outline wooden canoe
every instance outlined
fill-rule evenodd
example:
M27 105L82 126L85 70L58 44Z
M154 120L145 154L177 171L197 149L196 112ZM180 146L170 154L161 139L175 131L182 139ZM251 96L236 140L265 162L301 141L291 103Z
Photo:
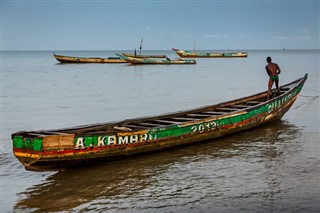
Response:
M172 60L168 58L164 59L146 58L137 58L125 56L126 55L117 54L119 57L125 60L129 63L136 65L142 65L144 64L149 65L153 64L153 65L157 64L162 65L177 65L192 64L196 64L196 61L193 59L172 59Z
M106 58L94 57L85 58L87 57L78 57L66 56L58 55L54 54L54 57L61 63L127 63L126 61L118 57L110 57Z
M200 52L193 52L184 50L180 50L175 48L172 48L180 57L185 58L229 58L242 57L246 57L249 55L245 52L240 52L222 53L218 53Z
M307 78L307 73L304 77L287 84L280 87L281 94L266 101L267 91L250 96L226 102L195 109L157 116L124 120L119 122L103 123L64 129L33 131L21 131L12 134L13 146L13 153L28 170L61 170L67 168L80 166L113 160L136 154L150 152L181 145L194 143L223 136L237 132L257 127L271 121L280 120L296 100ZM277 91L273 90L274 95Z
M140 55L138 54L134 55L136 54L120 53L123 55L128 57L141 58L164 58L167 56L165 55Z

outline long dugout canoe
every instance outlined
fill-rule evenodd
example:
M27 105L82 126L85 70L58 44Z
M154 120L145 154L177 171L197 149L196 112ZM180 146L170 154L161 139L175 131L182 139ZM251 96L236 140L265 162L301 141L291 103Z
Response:
M195 109L151 117L131 119L115 122L96 124L63 129L32 131L21 131L12 134L13 146L13 152L17 159L29 170L35 170L39 171L50 170L62 170L67 168L76 167L110 161L132 155L165 149L177 146L194 143L227 135L260 126L266 123L281 119L284 114L288 111L297 98L307 78L307 74L302 78L298 79L290 83L280 87L281 94L276 96L276 90L273 90L273 97L266 101L267 91L246 97L230 101Z
M146 55L134 54L124 53L120 53L123 55L128 57L141 58L164 58L167 56L165 55Z
M168 58L164 59L146 58L137 58L125 56L126 55L117 54L119 57L127 61L128 63L136 65L179 65L192 64L196 64L196 60L192 59L170 59Z
M182 58L233 58L242 57L246 57L249 55L245 52L234 52L222 53L204 52L193 52L184 50L180 50L175 48L172 48L176 53L178 55Z
M96 57L78 57L68 56L58 55L54 54L54 57L61 63L127 63L126 61L118 57L110 57L106 58Z

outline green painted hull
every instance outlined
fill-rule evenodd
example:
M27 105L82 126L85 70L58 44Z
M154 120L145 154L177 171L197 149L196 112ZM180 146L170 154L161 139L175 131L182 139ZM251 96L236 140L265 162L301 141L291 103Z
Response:
M27 132L23 131L12 134L13 144L13 151L15 155L28 170L60 170L65 168L82 166L88 164L104 162L136 154L150 152L187 144L196 143L209 139L215 138L256 127L272 121L281 119L284 114L288 111L298 96L308 76L304 77L281 87L281 95L274 97L266 102L266 92L227 102L201 108L153 117L132 119L113 123L98 124L72 128L46 131L39 131Z
M165 55L143 55L135 54L137 55L125 53L120 53L123 55L128 57L141 58L164 58L167 56Z
M146 58L137 58L125 56L126 55L117 54L119 57L127 61L128 63L136 65L177 65L192 64L196 64L196 61L193 59L179 59L171 60L167 58L165 59Z
M193 52L171 48L182 58L231 58L246 57L249 55L245 52L235 52L221 53L197 52Z

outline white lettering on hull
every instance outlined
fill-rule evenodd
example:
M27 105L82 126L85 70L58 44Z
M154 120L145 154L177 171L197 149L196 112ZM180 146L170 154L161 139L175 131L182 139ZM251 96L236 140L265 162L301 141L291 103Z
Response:
M119 136L117 137L116 135L108 136L100 136L98 137L97 146L100 147L108 146L113 145L119 145L130 144L139 142L143 142L157 139L157 137L150 134L140 134L142 135L137 135ZM84 149L86 148L85 143L86 138L84 137L79 137L76 142L75 149ZM93 144L88 145L92 147Z
M76 147L74 148L79 149L85 149L84 140L83 138L78 138L76 143Z
M203 133L205 131L212 131L216 129L217 127L217 123L214 121L209 121L211 122L207 122L199 125L195 125L191 127L192 132L196 132Z

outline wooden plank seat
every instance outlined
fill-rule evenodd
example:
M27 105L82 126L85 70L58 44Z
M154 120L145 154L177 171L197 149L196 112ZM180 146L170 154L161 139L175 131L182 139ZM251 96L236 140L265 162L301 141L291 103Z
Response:
M199 120L199 118L193 118L179 117L174 117L170 119L175 120L188 121L192 121Z
M205 111L204 113L212 115L222 115L227 114L227 112L223 112L213 111Z
M181 122L167 120L163 120L159 119L160 120L153 120L156 122L168 124L179 124L183 122L179 121Z
M140 129L146 129L150 128L150 127L139 125L129 124L126 124L122 125L122 126L135 129L135 128Z
M160 127L165 125L151 123L137 123L137 124L141 125L140 124L144 126L155 127Z
M246 104L252 105L256 105L261 103L263 102L255 101L247 101Z
M232 107L240 109L244 109L250 107L247 105L242 105L238 104L240 105L233 105Z
M238 111L239 109L232 108L222 107L221 108L217 108L214 110L221 111L231 112L234 111Z
M209 115L203 114L197 114L191 113L193 114L188 114L185 116L196 117L211 117Z

